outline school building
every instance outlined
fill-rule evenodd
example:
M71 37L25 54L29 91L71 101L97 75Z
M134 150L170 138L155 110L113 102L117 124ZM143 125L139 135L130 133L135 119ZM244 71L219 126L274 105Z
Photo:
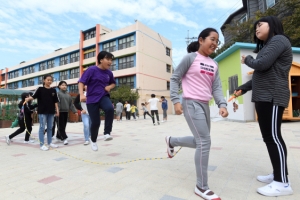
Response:
M77 83L79 78L89 66L97 64L97 56L100 51L104 50L112 53L115 57L111 69L116 80L117 86L126 85L130 86L134 90L138 90L141 98L136 102L139 105L149 99L152 93L156 94L158 98L164 95L169 102L169 113L173 113L173 107L170 101L170 78L173 70L172 61L172 42L138 21L133 24L118 30L112 30L99 24L87 30L79 32L80 39L78 43L68 47L55 50L51 53L29 61L24 61L14 66L0 70L0 87L6 89L33 90L42 85L43 79L43 75L50 74L55 78L51 86L55 87L61 80L65 80L68 84L68 92L78 94L78 87ZM160 105L157 106L161 109Z

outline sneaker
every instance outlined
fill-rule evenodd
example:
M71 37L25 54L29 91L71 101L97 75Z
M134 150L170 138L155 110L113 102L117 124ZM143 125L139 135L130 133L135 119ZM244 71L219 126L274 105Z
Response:
M34 143L36 141L32 140L28 140L30 141L24 141L25 144Z
M66 138L65 140L63 140L64 145L68 145L68 142Z
M201 197L206 200L220 200L222 199L215 194L209 195L208 193L213 191L209 190L209 189L203 192L200 191L196 185L195 187L195 191L194 191L196 195L200 196Z
M51 142L49 146L53 148L58 148L58 145L52 143Z
M258 188L257 191L259 193L265 196L282 196L289 195L293 194L293 191L289 183L286 183L286 184L274 181L273 182L263 187Z
M98 151L98 147L96 142L94 143L95 142L91 142L91 147L93 151Z
M84 144L84 145L88 145L89 143L89 141L85 141Z
M104 136L104 141L108 141L114 139L110 136L112 135L106 134Z
M7 145L10 145L11 139L10 141L9 136L5 136L5 138Z
M50 149L46 146L44 145L41 147L39 148L43 151L46 151Z
M274 174L268 174L270 175L261 176L257 176L257 180L264 183L271 184L269 183L273 182L274 176Z
M170 158L174 157L174 148L171 148L170 146L170 142L169 144L170 140L171 137L170 136L166 136L165 139L165 140L167 144L167 149L168 157Z

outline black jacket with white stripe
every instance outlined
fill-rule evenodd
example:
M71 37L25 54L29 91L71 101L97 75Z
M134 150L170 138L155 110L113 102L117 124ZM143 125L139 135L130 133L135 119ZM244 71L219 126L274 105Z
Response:
M289 81L289 73L292 63L293 58L291 44L288 38L282 35L275 35L270 39L258 53L256 59L249 55L245 59L245 64L254 70L253 76L251 80L240 86L235 90L242 90L242 94L246 93L247 91L252 90L252 102L273 102L273 104L278 106L287 107L290 99Z

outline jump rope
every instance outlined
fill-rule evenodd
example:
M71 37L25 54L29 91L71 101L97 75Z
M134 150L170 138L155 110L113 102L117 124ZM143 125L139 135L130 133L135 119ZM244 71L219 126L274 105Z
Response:
M141 158L130 160L125 161L121 162L111 162L107 163L101 162L97 162L84 159L68 154L65 153L60 151L55 148L49 147L49 149L51 149L59 153L78 160L92 164L103 165L113 165L122 164L126 164L139 161L159 160L171 159L168 157L164 157L146 158ZM25 101L22 106L21 111L22 113L23 111L24 121L26 131L30 136L31 137L39 142L40 144L45 145L41 143L40 140L32 136L32 134L28 131L25 119L24 106L26 103L26 101ZM173 157L175 157L182 148L181 146L176 152L175 152ZM59 125L58 120L57 118L57 127L59 130ZM47 136L48 138L48 135Z

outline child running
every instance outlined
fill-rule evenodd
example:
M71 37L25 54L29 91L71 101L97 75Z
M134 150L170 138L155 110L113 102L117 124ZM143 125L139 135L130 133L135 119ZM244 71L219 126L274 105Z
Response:
M287 149L281 133L281 126L284 109L288 106L290 100L289 77L289 72L291 68L293 58L291 44L288 37L284 33L283 27L281 21L276 17L272 16L268 16L262 18L254 23L254 38L257 45L254 51L257 55L255 59L250 55L246 56L242 55L241 63L246 65L254 70L253 76L251 80L240 86L236 89L235 94L238 96L252 90L252 100L255 104L255 109L257 113L260 130L268 151L272 166L272 170L270 174L257 176L257 180L268 185L258 188L257 192L266 196L281 196L294 194L289 182L287 163ZM236 91L241 90L241 93Z
M59 100L58 104L59 110L58 125L58 129L57 133L56 138L58 141L61 141L65 144L63 145L67 145L68 143L67 139L68 137L66 133L66 128L68 117L69 110L70 110L75 114L77 115L77 111L73 104L73 102L72 98L68 92L67 94L67 83L64 81L60 81L58 85L59 90L58 95Z
M166 139L168 155L171 159L174 155L174 147L179 146L187 147L196 149L194 158L196 169L197 182L194 190L196 195L208 200L221 200L213 191L209 190L208 181L208 176L207 172L208 168L209 154L211 142L210 133L210 116L209 101L213 97L219 108L219 114L223 117L227 117L228 113L226 107L227 105L223 95L221 82L219 75L218 64L208 56L215 51L219 44L219 36L217 30L210 28L206 28L198 35L198 41L191 43L187 48L188 53L179 64L171 78L171 100L174 105L176 114L179 115L183 113L191 131L194 136L176 137L167 136ZM178 93L179 85L182 78L183 96L182 105L181 105Z
M78 94L74 101L74 104L77 110L79 110L81 113L82 120L84 129L83 128L84 134L84 136L85 140L84 145L88 145L90 140L91 133L90 132L91 120L87 109L86 102L80 102L80 94ZM84 96L86 96L87 86L85 86L84 89Z
M147 109L145 103L141 103L143 112L144 112L143 115L144 115L144 119L146 119L146 115L148 115L152 118L154 116L150 115L150 114Z
M46 123L47 125L47 139L48 145L53 148L57 148L58 146L57 145L52 143L52 127L54 118L55 110L57 111L55 115L59 116L58 102L58 98L57 93L55 89L50 87L53 81L53 80L52 76L48 74L49 75L44 75L43 82L43 87L38 87L32 96L32 97L25 98L26 103L27 102L33 100L33 99L37 99L38 103L38 114L40 126L39 129L39 133L40 149L44 151L50 150L49 149L49 147L47 147L44 143L44 133Z
M89 67L83 74L78 83L80 97L80 101L82 102L86 101L88 112L90 116L91 122L91 147L93 151L97 151L98 147L96 142L100 125L100 114L99 109L101 109L105 112L105 116L104 139L105 141L112 140L111 133L112 129L112 125L114 117L114 109L111 102L109 93L115 86L115 80L113 74L109 69L111 65L114 58L113 54L105 51L101 51L97 56L98 65ZM87 87L87 96L85 97L83 90L85 84Z
M37 104L31 105L31 101L29 101L24 104L25 100L25 98L28 98L29 97L29 93L22 93L21 96L21 100L18 105L18 106L20 109L20 113L18 117L18 123L20 128L15 131L15 132L8 136L5 136L6 142L9 146L10 145L11 139L25 131L25 138L24 143L28 144L29 143L34 143L34 140L30 140L30 137L32 129L32 115L30 115L34 112L32 110L37 107ZM25 124L24 122L25 119Z
M131 115L132 115L135 121L136 121L136 108L137 108L133 103L130 108Z
M122 114L123 109L123 105L120 100L119 100L117 104L116 105L116 117L117 121L120 121L120 118Z
M154 115L155 113L158 125L160 125L158 112L157 103L160 102L161 102L158 98L154 97L156 96L155 94L151 94L151 98L148 100L149 101L144 104L148 105L150 102L150 107L151 115L153 116L152 118L154 127L156 125L155 122Z

